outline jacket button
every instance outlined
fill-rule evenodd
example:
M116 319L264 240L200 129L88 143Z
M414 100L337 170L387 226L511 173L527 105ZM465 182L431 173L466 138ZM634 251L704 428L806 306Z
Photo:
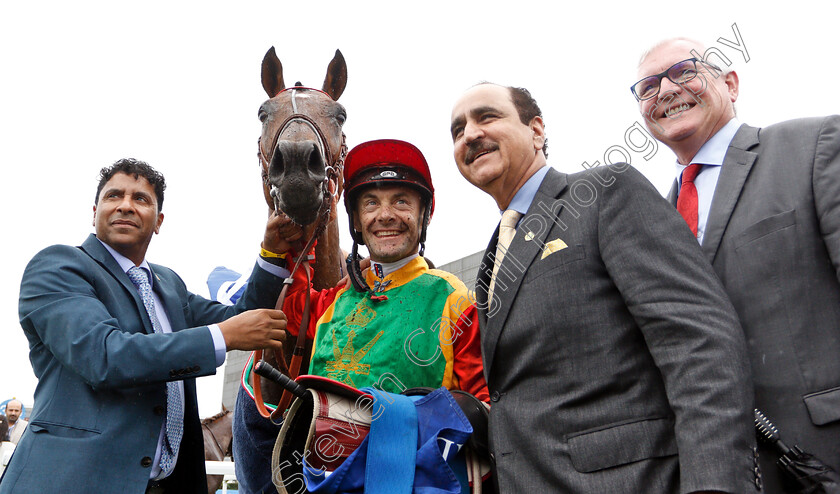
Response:
M158 416L162 416L164 413L164 407L159 405L153 408L153 413Z
M498 402L500 398L501 395L500 394L498 391L494 391L491 396L491 401L494 402Z
M142 458L140 463L142 467L150 467L152 464L153 459L147 456Z

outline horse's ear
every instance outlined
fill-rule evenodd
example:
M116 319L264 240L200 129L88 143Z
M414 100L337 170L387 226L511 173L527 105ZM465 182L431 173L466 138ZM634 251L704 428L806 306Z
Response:
M344 58L339 49L335 51L335 55L328 67L326 76L322 90L331 96L333 100L338 100L342 94L346 86L347 80L347 70Z
M283 69L280 61L276 54L274 46L272 46L265 55L262 62L261 73L262 85L268 96L272 98L285 88L283 77Z

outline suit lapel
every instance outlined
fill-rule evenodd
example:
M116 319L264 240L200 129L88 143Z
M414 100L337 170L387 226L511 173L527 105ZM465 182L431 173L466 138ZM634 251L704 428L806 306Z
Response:
M566 175L550 168L539 188L525 216L520 220L516 233L500 266L492 304L487 308L486 330L482 334L482 346L485 351L485 373L489 376L497 343L528 268L534 261L545 245L546 239L554 224L555 216L559 214L560 209L554 210L556 200L566 187L567 183ZM482 262L486 263L484 271L492 271L489 253L495 251L498 228ZM489 286L489 275L480 273L479 280L485 279ZM483 300L486 308L486 291ZM499 284L504 282L504 289ZM503 275L510 272L511 276Z
M671 204L672 206L676 207L677 203L679 188L679 180L675 179L668 194L666 198Z
M174 333L178 329L184 329L187 325L183 313L180 309L180 299L169 283L163 278L157 275L153 265L151 263L150 266L154 280L153 288L156 293L163 304L170 324L171 329Z
M82 245L82 250L86 253L106 270L125 290L133 300L143 322L144 328L147 333L153 333L153 327L138 290L111 254L92 233Z
M708 260L714 262L715 257L737 201L740 196L745 182L757 157L757 153L748 150L759 143L758 135L759 129L744 124L739 128L732 141L725 156L714 194L703 240L702 249Z

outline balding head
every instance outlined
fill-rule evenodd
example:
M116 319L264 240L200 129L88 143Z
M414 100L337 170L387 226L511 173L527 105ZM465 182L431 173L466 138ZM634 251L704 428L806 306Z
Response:
M8 419L10 425L14 425L19 418L22 412L22 404L19 400L13 399L6 404L6 415Z
M703 56L708 57L702 43L686 38L675 38L659 42L641 57L636 79L642 83L636 86L637 97L646 98L639 101L640 111L650 132L675 152L680 163L687 164L705 143L735 116L734 104L738 95L738 77L734 71L725 72L703 61Z

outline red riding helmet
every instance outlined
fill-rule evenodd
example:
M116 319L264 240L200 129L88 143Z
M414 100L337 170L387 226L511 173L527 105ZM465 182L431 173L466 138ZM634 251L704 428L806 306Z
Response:
M369 186L404 185L415 189L420 193L426 205L420 237L421 245L425 240L426 226L434 210L434 189L428 164L419 149L408 142L390 139L383 139L365 142L356 146L347 154L344 165L344 197L345 207L350 219L350 228L354 241L360 244L364 244L363 240L353 227L353 219L355 212L355 203L361 190Z
M363 237L354 227L355 203L361 191L370 186L403 185L413 188L420 193L425 205L419 240L419 255L423 255L427 226L434 209L434 190L428 165L423 155L418 148L408 142L390 139L383 139L365 142L354 147L347 155L344 165L344 200L349 219L349 226L353 243L352 251L346 260L351 282L357 291L373 293L365 282L359 266L358 245L364 245Z
M346 210L350 213L360 190L366 186L375 184L382 185L392 184L409 186L419 191L429 206L430 214L434 211L434 189L428 164L420 150L408 142L390 139L383 139L365 142L354 147L347 155L344 165L344 194Z

